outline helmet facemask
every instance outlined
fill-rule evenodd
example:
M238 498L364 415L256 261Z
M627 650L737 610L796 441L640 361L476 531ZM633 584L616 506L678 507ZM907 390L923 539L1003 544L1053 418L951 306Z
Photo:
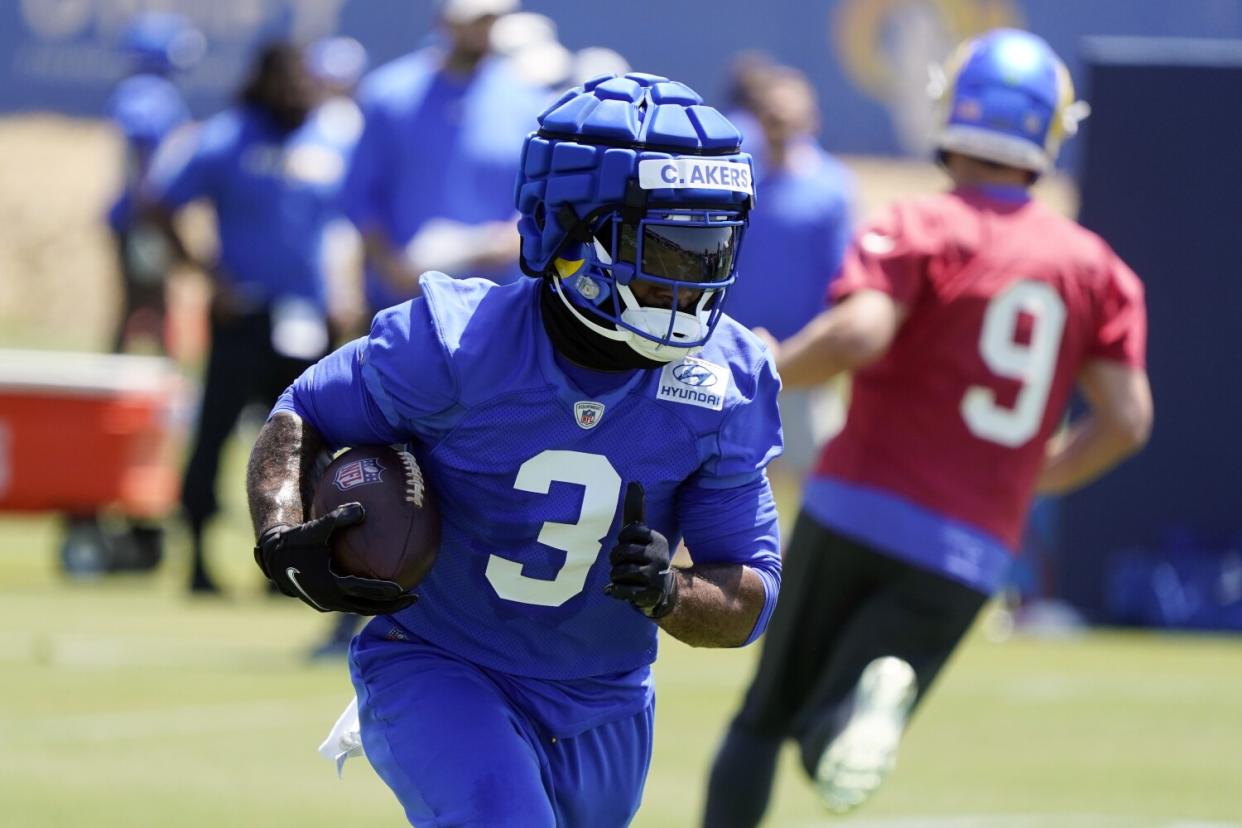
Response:
M745 213L733 205L717 209L701 207L654 207L642 212L625 209L601 210L581 223L589 228L589 242L581 245L585 258L577 262L559 258L553 288L573 315L597 335L627 344L643 357L659 362L671 362L698 351L707 341L721 316L727 288L735 281L737 256L746 223Z
M527 136L515 189L523 272L551 283L544 298L570 326L569 335L586 332L585 348L612 351L616 362L647 367L677 360L702 347L719 321L726 292L736 276L736 257L754 197L752 162L737 128L689 87L661 76L633 72L624 76L600 75L567 92L539 116L539 130Z

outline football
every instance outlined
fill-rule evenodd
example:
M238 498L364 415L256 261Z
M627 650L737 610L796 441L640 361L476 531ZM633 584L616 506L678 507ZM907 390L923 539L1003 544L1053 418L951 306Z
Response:
M440 539L440 524L436 502L425 483L421 470L412 454L395 446L362 446L349 449L333 459L318 482L312 504L312 517L318 517L345 503L359 502L366 512L362 523L334 530L331 539L333 570L338 574L395 581L408 591L422 581L435 561Z

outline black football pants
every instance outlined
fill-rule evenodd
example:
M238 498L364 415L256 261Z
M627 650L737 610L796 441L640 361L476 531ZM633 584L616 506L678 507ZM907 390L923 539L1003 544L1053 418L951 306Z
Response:
M226 320L213 320L211 327L211 342L198 426L191 456L184 476L181 499L191 530L198 534L206 522L217 510L216 486L222 449L245 407L252 402L270 407L293 381L314 362L287 357L276 352L271 343L271 319L267 311L242 314Z
M988 595L929 571L897 560L832 531L802 512L798 517L784 558L781 594L764 640L757 673L714 761L703 825L707 828L738 828L758 825L767 806L780 747L787 737L799 740L805 767L812 773L824 748L847 721L852 692L865 666L881 656L896 656L908 662L916 672L920 700L984 604Z

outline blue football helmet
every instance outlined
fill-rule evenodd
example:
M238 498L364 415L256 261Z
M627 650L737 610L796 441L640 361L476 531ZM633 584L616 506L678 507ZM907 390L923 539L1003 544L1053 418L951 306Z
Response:
M110 102L111 114L114 122L128 141L139 147L152 149L176 127L190 119L190 113L179 91L169 78L144 73L127 78L118 85Z
M132 57L137 64L138 71L159 74L168 74L189 69L201 60L206 50L206 41L202 32L186 19L178 14L166 12L150 12L137 15L132 18L122 36L122 50Z
M962 44L947 61L941 74L934 74L931 92L940 102L939 130L935 140L937 148L1039 173L1053 166L1062 140L1076 132L1078 124L1090 111L1084 102L1075 102L1071 77L1063 62L1044 40L1026 31L998 28Z
M525 140L516 187L522 269L529 275L549 279L550 287L578 321L601 336L625 343L648 360L669 362L690 354L705 344L719 320L727 288L736 278L737 256L754 199L752 157L740 150L741 132L690 88L657 75L601 75L567 92L539 117L539 129Z

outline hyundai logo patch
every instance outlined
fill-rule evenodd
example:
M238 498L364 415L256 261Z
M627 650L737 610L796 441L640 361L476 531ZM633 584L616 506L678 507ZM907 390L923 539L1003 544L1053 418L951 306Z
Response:
M729 368L698 358L686 357L682 361L668 364L662 369L656 396L658 400L680 403L722 412L730 381Z
M673 376L679 381L689 386L696 387L709 387L715 385L717 378L713 372L703 365L695 363L684 363L673 368Z

